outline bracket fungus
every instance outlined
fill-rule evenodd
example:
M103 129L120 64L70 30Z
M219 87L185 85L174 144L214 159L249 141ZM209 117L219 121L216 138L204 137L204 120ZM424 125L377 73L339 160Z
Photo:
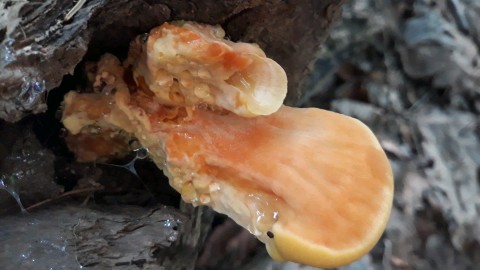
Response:
M282 68L266 56L257 45L231 42L223 39L224 33L220 27L187 22L164 23L152 30L148 36L140 36L132 42L128 58L122 63L113 55L105 54L95 66L96 73L88 76L93 87L89 93L70 92L65 96L62 120L69 133L66 139L69 147L81 161L96 161L126 154L129 140L136 139L149 150L149 156L168 177L171 185L181 194L184 201L197 205L207 205L219 212L226 214L265 243L269 253L275 260L287 260L319 267L335 267L347 264L361 257L373 247L382 234L389 216L393 195L393 180L391 168L386 156L372 132L358 120L336 113L314 108L293 108L282 105L287 90L287 78Z

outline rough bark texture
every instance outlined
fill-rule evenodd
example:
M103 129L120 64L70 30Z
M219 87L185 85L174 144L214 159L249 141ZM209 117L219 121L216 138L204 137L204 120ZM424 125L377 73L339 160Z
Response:
M39 114L16 123L0 122L0 269L76 269L81 266L90 269L193 269L198 255L212 223L214 212L210 208L179 204L179 194L171 189L161 171L150 161L129 157L117 164L78 164L59 150L57 145L49 149L44 146L52 144L49 138L57 137L55 129L45 124L53 120L43 121ZM20 215L19 207L23 205L27 209ZM127 163L133 166L120 165Z
M76 207L63 205L22 216L2 217L2 231L7 233L0 234L0 242L3 246L0 250L0 268L5 269L77 269L81 268L96 269L193 269L196 253L186 252L190 249L195 248L205 235L205 221L210 219L211 215L203 207L189 209L193 216L199 217L192 219L176 209L164 207L150 209L130 206L102 208L94 207ZM203 231L198 229L199 225L203 227ZM164 254L169 253L170 257Z
M258 43L266 52L286 69L289 79L289 93L288 102L292 103L300 97L302 81L309 63L314 57L320 43L324 39L333 20L338 17L342 0L307 1L265 0L192 0L188 1L166 0L101 0L87 1L79 11L70 19L66 20L67 13L73 6L72 1L62 0L47 0L42 2L34 1L4 1L0 3L0 90L0 118L12 122L20 119L30 112L45 111L45 93L61 84L63 75L73 73L75 66L85 57L94 58L107 51L124 53L131 39L166 21L177 20L192 20L212 24L221 24L232 39Z

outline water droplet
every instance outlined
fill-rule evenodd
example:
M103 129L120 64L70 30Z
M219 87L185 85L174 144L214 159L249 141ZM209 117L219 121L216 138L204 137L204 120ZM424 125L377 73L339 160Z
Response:
M141 39L142 44L146 44L148 40L149 36L149 34L147 33L142 34L140 37L140 41Z
M64 138L67 137L68 133L68 130L65 128L61 128L59 131L58 137L59 136L60 138Z
M5 42L5 40L1 46L0 44L0 67L3 67L7 65L16 59L14 52L14 50L12 47L13 43L13 39L10 39Z
M139 148L135 150L134 150L136 154L136 159L144 159L148 157L149 152L148 148L140 147L142 148Z
M274 211L273 213L273 217L276 222L278 219L279 214L278 211Z
M206 204L210 203L211 199L211 197L209 195L203 194L201 196L200 194L199 200L201 204Z
M211 193L221 190L221 188L219 184L217 183L211 183L209 186L209 192Z
M23 77L23 81L20 92L18 100L25 109L31 109L38 99L40 95L46 92L46 86L45 81L38 78L32 77Z
M271 228L271 227L278 219L277 201L278 200L276 197L265 194L249 194L247 197L247 204L252 214L253 220L253 231L265 232Z
M168 238L168 241L173 242L177 240L177 236L178 234L177 232L173 232Z
M167 219L163 221L163 226L166 228L170 228L174 227L175 222L174 221L170 219Z
M45 86L45 81L43 80L39 81L33 81L31 85L32 85L32 91L37 94L43 93L44 92L46 87Z

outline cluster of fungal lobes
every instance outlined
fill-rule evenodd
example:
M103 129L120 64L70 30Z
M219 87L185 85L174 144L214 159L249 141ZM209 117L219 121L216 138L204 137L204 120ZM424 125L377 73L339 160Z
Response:
M88 74L91 90L84 93L70 92L65 96L62 122L69 132L66 142L79 161L87 162L104 160L125 155L129 150L128 142L135 138L144 147L149 149L149 156L169 179L169 184L181 194L184 201L197 205L207 205L219 212L226 214L265 243L269 253L275 260L287 260L320 267L335 267L350 263L368 252L379 239L386 225L392 204L393 186L392 172L386 156L372 132L358 120L332 112L313 108L294 108L282 105L287 91L287 79L284 70L255 44L235 43L224 39L225 32L220 27L188 22L165 23L132 41L128 57L123 63L113 55L106 54L97 62L90 65Z

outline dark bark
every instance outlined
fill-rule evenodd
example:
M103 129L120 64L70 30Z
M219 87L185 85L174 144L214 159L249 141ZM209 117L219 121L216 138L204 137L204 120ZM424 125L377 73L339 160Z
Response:
M108 51L121 55L125 54L129 41L134 37L166 21L177 20L192 20L212 24L221 24L232 39L258 43L270 57L279 62L286 69L289 79L289 92L287 103L295 103L302 91L302 80L309 64L314 58L319 45L325 37L332 22L338 15L343 0L310 1L306 0L293 1L279 0L227 0L223 1L207 0L176 1L172 0L90 0L69 20L65 20L66 15L73 5L71 1L61 0L48 0L41 4L37 1L3 1L0 6L0 118L12 122L20 119L30 112L40 112L46 110L45 101L46 92L58 86L64 75L73 73L75 67L84 57L95 58Z

